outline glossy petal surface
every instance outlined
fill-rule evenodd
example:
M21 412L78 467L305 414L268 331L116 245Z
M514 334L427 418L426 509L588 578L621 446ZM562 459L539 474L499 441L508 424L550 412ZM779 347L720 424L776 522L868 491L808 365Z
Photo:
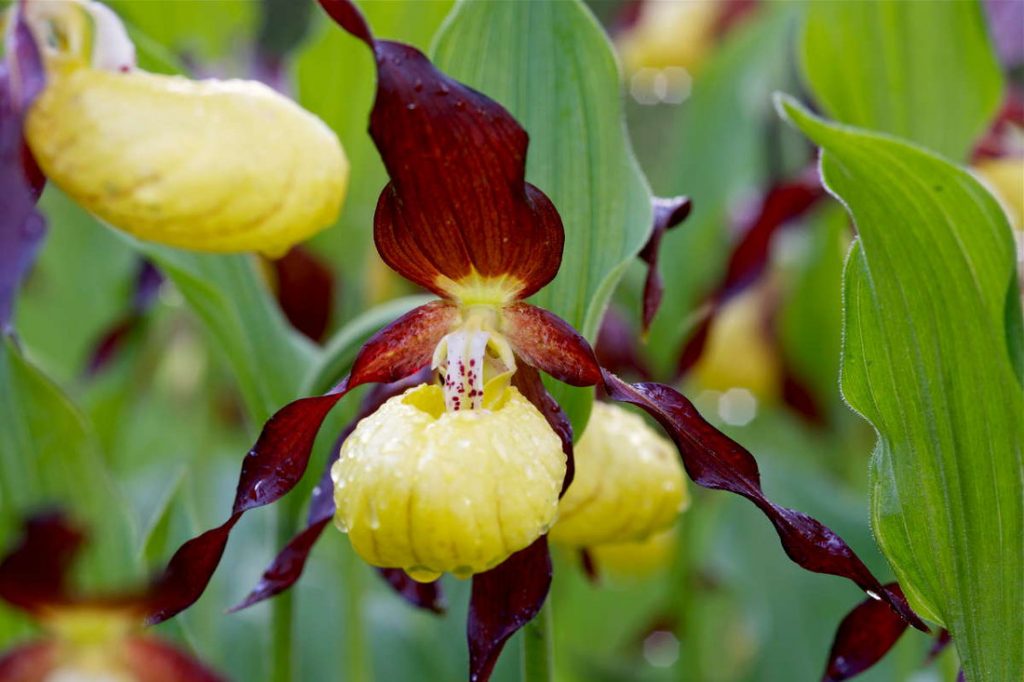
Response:
M854 677L873 666L891 649L909 625L891 609L888 604L880 600L868 598L852 610L839 625L831 650L823 682L840 682ZM891 583L885 587L902 596L902 592L897 584Z

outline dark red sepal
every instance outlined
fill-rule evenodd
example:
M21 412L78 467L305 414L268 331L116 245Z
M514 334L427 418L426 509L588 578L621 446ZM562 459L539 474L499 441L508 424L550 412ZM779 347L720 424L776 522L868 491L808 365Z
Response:
M321 341L327 332L334 305L335 277L330 268L305 247L293 247L284 257L270 261L275 277L275 293L282 312L295 329L313 341Z
M932 646L929 650L925 658L925 665L933 663L938 656L952 643L952 637L948 630L942 628L936 637Z
M643 294L642 329L644 333L648 331L661 302L664 291L663 279L658 269L658 261L662 239L666 231L679 225L688 217L692 209L692 203L689 197L682 196L670 198L653 198L653 226L649 240L638 255L647 264L648 268Z
M850 679L873 666L892 648L908 627L908 623L891 609L888 603L872 598L868 598L855 607L841 622L835 636L822 682L839 682ZM890 583L884 588L893 592L903 599L903 594L897 583Z
M420 370L431 363L435 347L458 319L458 307L444 301L433 301L410 311L369 339L360 351L353 364L352 377L360 383L390 383L398 381Z
M678 447L686 472L694 482L706 488L724 490L743 496L756 505L772 523L788 556L796 563L809 571L835 575L849 579L870 594L879 595L906 621L925 632L929 629L911 609L901 594L885 590L848 545L835 532L803 513L780 506L767 499L761 488L757 463L748 451L704 420L689 400L671 388L657 383L628 384L609 372L604 372L605 388L612 399L638 406L659 422Z
M524 302L518 302L502 308L501 332L509 342L516 354L529 365L546 373L562 382L575 386L593 386L601 382L601 369L589 344L572 326L552 313Z
M440 295L450 297L455 293L450 285L476 273L486 278L508 277L509 295L522 299L537 291L554 277L560 265L564 239L561 221L552 203L541 191L524 181L528 135L501 105L438 71L421 52L405 44L373 39L359 12L346 0L321 0L321 5L343 28L368 44L375 54L378 74L377 94L370 120L370 131L391 179L380 196L375 217L374 241L384 261L403 276Z
M221 559L231 531L241 516L241 512L236 512L223 524L187 541L175 553L164 570L153 582L147 592L146 624L151 625L165 621L192 605L204 592Z
M637 334L630 324L613 304L607 310L602 320L594 350L600 366L618 375L629 375L646 380L651 378L651 372L639 349Z
M378 575L400 596L414 606L440 615L445 613L447 605L439 580L423 583L413 580L404 570L396 568L377 568Z
M149 259L139 258L137 266L133 295L128 311L104 333L93 347L85 371L86 377L94 377L105 369L121 351L130 337L134 334L141 325L149 311L157 300L164 278L162 274Z
M8 333L14 300L18 287L33 263L46 231L45 220L35 207L44 180L24 142L22 132L24 114L45 84L45 73L39 51L29 29L19 11L12 19L15 23L7 49L7 58L0 63L0 332Z
M54 668L60 662L59 651L54 641L44 640L23 645L10 650L0 655L0 682L45 682Z
M346 426L333 445L318 483L312 492L306 527L296 534L275 557L262 575L258 584L240 603L231 608L229 612L239 611L276 595L292 587L301 576L312 548L334 515L335 509L333 494L334 488L330 470L339 455L342 444L354 430L359 421L373 413L387 400L429 379L429 369L394 383L375 386L364 399L357 414ZM440 587L434 589L440 597Z
M67 582L68 572L85 539L84 532L70 522L69 518L58 512L36 515L26 522L21 542L0 562L0 597L10 605L31 613L36 613L47 607L73 603L73 598L68 590Z
M586 548L579 549L580 566L585 576L591 584L596 585L600 584L600 578L599 569L592 553Z
M220 676L190 656L166 643L150 637L136 636L125 641L119 652L119 657L127 670L133 675L132 679L138 682L226 682L226 678Z
M513 377L513 383L520 393L536 407L545 418L551 428L561 439L563 452L566 456L566 471L559 497L565 494L574 477L575 470L573 445L574 439L572 426L570 421L558 402L548 393L536 369L528 365L520 365Z
M514 554L494 569L474 576L467 623L467 634L470 656L470 682L487 682L504 645L511 636L537 615L546 599L551 584L552 566L546 536L542 536L527 548Z

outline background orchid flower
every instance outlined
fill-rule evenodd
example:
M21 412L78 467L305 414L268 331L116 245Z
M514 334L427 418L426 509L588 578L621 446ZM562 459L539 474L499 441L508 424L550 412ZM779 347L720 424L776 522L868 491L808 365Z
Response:
M147 240L202 251L260 251L277 256L334 222L347 189L348 163L336 136L326 125L288 99L256 81L193 80L149 73L135 68L135 49L118 17L105 6L92 0L25 0L11 10L32 30L46 66L46 85L25 118L25 135L32 153L47 177L88 210L112 225Z
M437 370L446 413L481 410L488 398L484 379L510 380L547 420L568 458L564 486L571 482L572 431L558 405L546 393L536 370L578 387L602 384L611 399L636 405L652 416L670 435L692 480L705 487L732 491L752 501L772 522L788 555L805 569L847 577L919 628L925 627L898 594L884 588L840 537L812 518L769 501L761 489L757 464L748 452L703 420L686 398L667 386L651 383L629 384L600 367L588 343L563 320L522 300L548 282L558 270L563 239L559 215L543 194L524 180L527 135L500 105L439 72L420 52L404 44L375 39L355 6L344 0L323 0L322 5L339 25L374 50L379 78L369 129L391 177L378 202L373 231L378 251L393 269L441 297L406 314L373 336L356 355L350 374L326 395L298 400L281 409L267 424L243 464L232 513L225 523L188 542L178 554L207 556L211 573L235 524L245 511L274 502L295 487L307 466L316 433L330 409L354 387L368 383L394 383L432 366ZM547 594L552 572L544 535L496 567L474 575L468 622L471 679L486 679L507 639L537 613ZM330 520L330 504L321 485L309 524L277 557L241 608L284 590L297 580L313 543ZM200 595L203 579L196 575L192 600ZM439 396L431 410L441 413ZM492 373L477 372L487 362Z
M8 605L27 613L42 627L44 634L41 638L0 653L0 682L54 682L58 680L101 680L115 682L219 682L222 678L186 653L144 632L145 621L153 603L164 599L157 584L145 592L88 597L77 596L67 585L68 574L85 535L63 515L52 513L35 517L26 522L22 540L0 562L0 596Z

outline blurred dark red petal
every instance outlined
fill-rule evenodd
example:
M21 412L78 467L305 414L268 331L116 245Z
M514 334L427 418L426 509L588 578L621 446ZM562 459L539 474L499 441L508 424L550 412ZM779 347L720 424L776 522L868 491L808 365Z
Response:
M299 246L291 249L284 257L271 261L276 281L275 293L282 311L293 327L313 341L321 341L327 331L334 303L335 278L332 270L306 248Z
M0 334L9 332L15 296L21 282L31 267L46 230L45 220L35 207L42 185L42 177L24 143L22 132L24 112L44 86L45 74L38 50L30 31L18 13L9 45L6 59L0 62Z
M704 311L699 321L684 344L677 363L676 376L681 377L696 365L703 353L708 341L711 325L714 318L713 309L709 308Z
M516 553L494 569L474 576L467 623L467 633L470 656L470 682L482 682L488 680L506 641L517 631L536 616L546 599L551 584L552 568L546 536L542 536L527 548Z
M404 570L396 568L377 568L377 572L390 586L399 595L408 602L417 607L440 615L445 613L447 605L439 580L423 583L413 580Z
M190 606L202 595L219 563L231 531L241 516L241 512L236 512L223 524L187 541L175 553L164 570L151 585L147 593L146 623L150 625L162 622L174 616Z
M692 209L692 203L689 197L682 196L670 198L653 198L653 226L649 240L638 255L648 266L643 294L642 329L644 333L648 331L661 302L664 292L663 281L658 268L658 264L661 242L665 232L681 224L689 215Z
M595 561L592 553L588 550L584 548L579 550L580 565L587 579L593 584L599 584L600 580L599 569Z
M129 339L143 323L146 315L158 299L159 292L164 280L163 275L149 259L139 258L132 299L128 311L103 334L93 348L86 366L85 373L87 377L95 376L104 370L122 350Z
M834 638L823 682L839 682L853 678L873 666L891 649L907 629L908 623L890 608L889 603L873 598L868 598L855 607L841 622ZM894 591L902 599L904 595L896 583L889 583L884 589Z
M641 354L638 342L638 334L615 306L611 304L603 317L594 349L599 365L618 375L633 375L641 379L651 379L650 369Z
M442 296L452 296L451 284L469 276L506 277L516 281L510 294L522 299L537 291L554 277L560 265L564 239L561 221L552 203L542 192L524 181L528 135L509 113L496 102L439 72L421 52L405 44L372 39L359 13L347 0L321 0L321 5L345 29L368 44L375 54L378 74L377 94L370 121L370 131L391 179L380 196L375 217L375 245L386 263L405 277Z
M547 391L536 369L527 365L520 365L513 377L513 383L523 396L533 404L542 414L552 429L559 437L562 443L562 447L567 459L566 471L560 495L564 495L574 477L575 470L573 448L573 431L571 423L559 404Z
M783 360L782 373L782 400L791 410L803 418L809 425L822 426L826 424L826 417L824 412L813 392L810 388L794 371L791 365Z
M562 382L575 386L593 386L601 382L601 369L589 344L572 326L552 313L524 302L519 302L504 307L502 311L503 320L500 331L508 340L516 354L531 366L543 371Z
M413 374L431 363L435 347L458 319L458 307L444 301L433 301L410 311L369 339L354 360L351 377L354 383L393 383Z
M761 488L757 463L748 451L704 420L688 399L669 387L654 383L629 384L605 371L605 386L611 399L637 405L658 421L676 444L688 474L694 482L706 488L724 490L743 496L756 505L772 523L788 556L797 564L810 571L848 578L866 592L880 596L905 620L926 633L929 629L910 608L902 594L885 590L848 545L834 532L816 520L800 512L777 505L766 498Z
M33 613L47 606L65 604L73 600L67 589L67 580L70 568L85 539L85 533L60 512L52 512L35 516L26 521L21 540L0 562L0 597L10 605Z
M120 649L120 658L135 682L226 682L227 678L220 676L192 657L168 644L151 637L137 636L128 639Z
M951 636L948 630L942 628L937 635L933 644L925 658L925 665L933 663L938 656L951 644L952 640Z
M0 654L0 682L45 682L59 659L56 644L52 641L38 641L17 647Z
M333 484L330 473L331 467L337 459L342 445L355 428L359 421L373 413L387 400L411 387L424 382L429 378L429 369L391 384L374 386L363 400L357 414L346 426L335 442L317 485L313 490L305 528L295 535L275 557L262 575L258 584L240 603L231 608L230 612L239 611L276 595L288 589L300 578L313 547L334 514Z

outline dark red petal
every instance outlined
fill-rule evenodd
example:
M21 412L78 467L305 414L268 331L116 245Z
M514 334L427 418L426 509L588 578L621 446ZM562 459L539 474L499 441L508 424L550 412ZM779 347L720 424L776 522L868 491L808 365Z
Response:
M638 344L638 335L615 306L611 304L603 317L594 351L600 366L608 369L616 374L634 375L642 380L651 378L650 370L642 356Z
M599 569L595 561L592 553L588 550L584 548L579 550L580 565L587 579L593 584L597 585L600 581Z
M237 511L223 524L187 541L176 552L162 573L152 584L147 593L146 623L151 625L165 621L193 604L203 593L217 567L222 556L231 531L242 514Z
M0 655L0 682L46 682L48 675L52 672L55 664L59 661L57 647L53 641L40 641L30 643L10 650Z
M467 623L467 634L470 656L470 682L487 682L506 641L517 631L538 614L547 596L552 578L552 567L546 536L542 536L527 548L516 553L494 569L474 576Z
M841 622L834 638L823 682L839 682L852 678L873 666L892 648L907 628L908 623L891 609L889 604L878 599L868 598L852 610ZM902 599L902 592L896 583L889 583L884 589L894 591Z
M372 38L357 10L347 0L321 0L321 5L345 29L368 44L376 56L378 76L377 94L370 121L370 131L391 179L379 198L375 220L375 245L386 263L405 277L442 296L458 296L452 284L476 274L488 278L507 277L506 295L524 299L553 279L560 265L564 236L559 214L544 194L524 181L528 135L508 112L492 100L443 74L419 51L407 45Z
M37 515L25 523L22 539L0 562L0 598L12 606L34 613L47 606L65 604L73 600L66 586L69 569L84 541L84 532L70 522L69 518L58 512Z
M629 384L608 372L604 372L605 386L611 399L633 404L643 409L661 424L677 446L688 474L693 481L706 488L725 490L743 496L755 504L772 522L787 554L794 562L808 570L848 578L868 593L878 595L909 623L927 633L927 627L911 609L901 594L885 590L848 545L834 532L816 520L802 513L777 505L766 498L761 488L757 463L749 452L708 423L685 397L669 387L654 383Z
M642 329L644 333L648 331L661 302L664 290L662 278L658 269L658 260L661 242L665 232L681 224L690 214L692 207L691 199L682 196L671 198L653 198L653 228L647 243L638 255L648 266L643 295Z
M45 221L35 207L42 185L42 177L23 141L22 130L24 112L44 85L45 76L39 52L30 32L19 12L10 42L7 59L0 64L0 333L9 331L14 300L18 287L30 268L45 234Z
M138 328L157 299L165 277L149 259L139 259L132 300L128 311L103 334L92 350L85 372L86 376L95 376L108 366L121 350L128 339Z
M120 651L120 657L129 672L133 675L132 679L138 682L226 682L226 678L220 676L195 659L168 644L150 637L138 636L127 639Z
M948 630L942 628L939 632L925 659L925 665L933 663L938 656L951 644L952 640L951 636Z
M707 334L714 316L724 303L758 279L766 268L770 253L771 240L778 230L807 211L825 196L815 168L809 168L795 180L777 185L769 190L763 197L753 217L742 229L743 236L732 253L722 280L708 298L707 307L701 321L683 347L677 366L678 375L682 376L695 365L702 353L707 340Z
M362 401L359 411L338 437L327 459L324 470L313 492L306 527L293 537L277 555L265 571L257 585L242 602L231 608L230 612L239 611L289 589L301 576L312 549L336 511L333 495L334 488L330 473L332 465L337 459L342 445L355 428L359 421L373 413L387 400L429 379L429 369L415 375L391 384L375 386ZM440 594L438 586L435 591Z
M572 326L552 313L524 302L519 302L504 307L502 311L503 318L500 331L508 340L516 354L531 366L541 370L562 382L575 386L592 386L601 382L601 369L589 344Z
M426 583L418 582L409 577L404 570L396 568L377 568L377 572L391 587L397 593L408 602L419 608L439 614L445 613L447 606L439 580Z
M457 307L444 301L433 301L410 311L367 341L353 363L352 378L359 383L393 383L413 374L430 364L436 346L457 320L459 315Z
M574 477L573 430L570 421L558 402L548 393L538 373L533 367L528 365L518 367L513 377L513 383L520 393L536 407L545 418L552 429L559 437L562 443L562 448L567 458L566 471L561 490L560 497L565 494Z
M276 296L283 313L295 329L314 341L322 340L327 330L334 303L335 278L331 270L308 250L300 246L291 249L284 257L271 261L276 280Z

